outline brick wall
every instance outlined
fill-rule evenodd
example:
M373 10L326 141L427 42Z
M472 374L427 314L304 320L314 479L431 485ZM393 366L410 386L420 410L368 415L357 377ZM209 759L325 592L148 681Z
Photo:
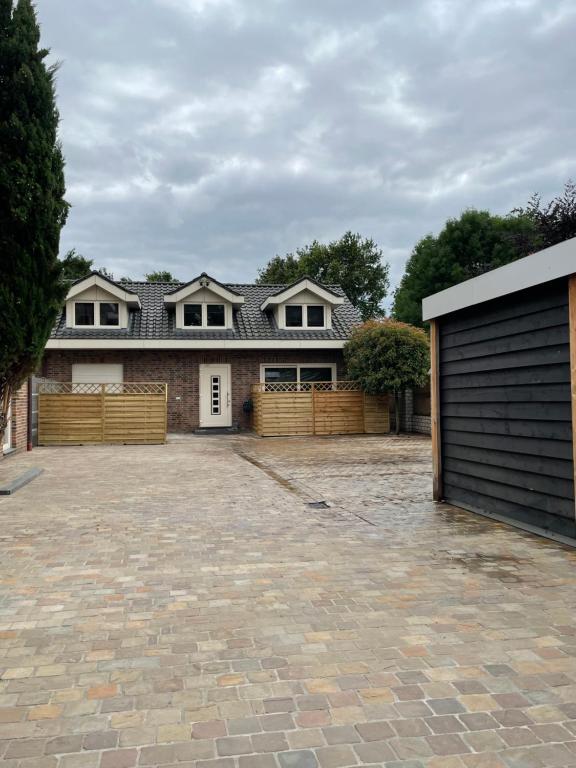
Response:
M12 396L11 421L12 428L11 437L11 448L16 451L25 450L27 445L28 405L28 381ZM2 457L1 442L0 444L0 458Z
M203 363L231 363L232 413L233 423L243 429L250 429L250 415L243 412L243 403L251 397L251 385L260 381L260 364L299 363L338 363L338 378L343 378L343 360L341 351L316 351L312 350L278 351L247 350L243 351L158 351L49 351L45 354L41 373L43 377L63 381L72 381L72 363L124 363L124 381L159 381L168 383L168 430L175 432L193 431L199 424L199 366Z

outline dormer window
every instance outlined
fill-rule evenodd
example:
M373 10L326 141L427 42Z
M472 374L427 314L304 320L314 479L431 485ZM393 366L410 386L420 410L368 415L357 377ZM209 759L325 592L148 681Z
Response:
M200 303L184 303L183 308L183 321L184 327L213 328L226 328L226 308L225 304Z
M119 304L115 302L95 301L83 302L74 302L74 325L82 327L119 327Z
M304 277L265 299L260 308L264 312L272 312L279 329L330 330L332 326L332 316L334 308L344 303L344 297L336 293L331 289L310 278Z
M114 302L100 302L100 326L119 326L119 304Z
M73 283L68 293L66 301L66 324L68 328L112 328L123 329L128 328L129 320L129 309L139 310L141 306L137 293L126 289L124 285L119 284L95 272Z
M94 326L94 302L77 302L75 305L75 325L82 326Z
M174 309L175 315L175 328L180 329L210 329L233 330L233 312L241 307L244 303L244 296L204 274L164 295L164 303L167 308Z
M305 305L288 304L284 306L285 316L285 328L301 328L305 329L312 328L325 328L325 309L324 305L315 304Z

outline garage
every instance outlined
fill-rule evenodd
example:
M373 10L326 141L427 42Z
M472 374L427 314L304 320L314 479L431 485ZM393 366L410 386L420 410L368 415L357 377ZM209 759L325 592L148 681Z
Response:
M572 239L429 297L423 301L423 316L431 325L432 424L434 463L434 498L553 537L576 539L574 484L574 433L576 378L576 239Z

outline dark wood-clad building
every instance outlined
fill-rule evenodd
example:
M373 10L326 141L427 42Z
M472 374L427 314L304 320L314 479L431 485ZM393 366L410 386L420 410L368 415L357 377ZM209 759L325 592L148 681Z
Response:
M434 498L547 535L576 539L575 477L576 373L576 237L424 299L423 318L431 323L432 377L432 431L434 462Z

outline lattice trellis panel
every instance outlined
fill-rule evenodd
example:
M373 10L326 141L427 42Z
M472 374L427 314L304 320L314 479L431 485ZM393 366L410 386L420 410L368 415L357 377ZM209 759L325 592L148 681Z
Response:
M124 395L135 394L165 394L167 390L167 384L158 382L133 382L111 383L85 383L47 381L39 383L38 388L39 394L100 394L104 392L107 394L120 394Z
M341 391L362 391L358 383L351 381L333 381L331 382L264 382L253 385L252 390L253 393L290 392L318 392Z

